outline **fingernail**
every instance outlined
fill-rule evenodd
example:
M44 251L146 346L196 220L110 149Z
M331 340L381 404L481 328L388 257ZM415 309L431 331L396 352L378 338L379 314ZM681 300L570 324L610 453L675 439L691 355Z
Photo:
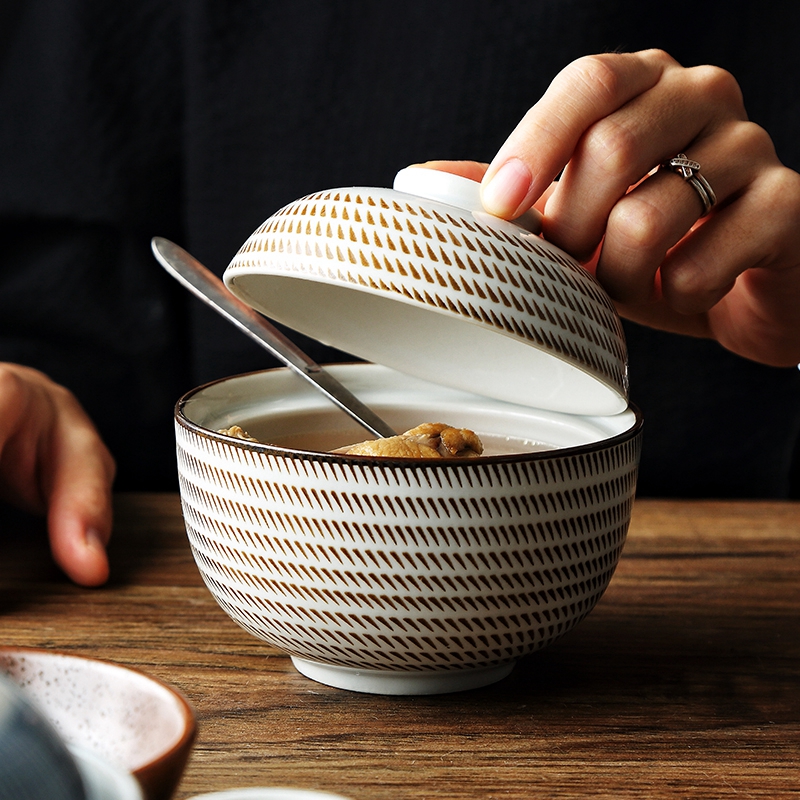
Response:
M102 538L96 530L92 528L88 528L85 533L85 544L88 549L98 551L105 552L105 545Z
M520 213L520 208L530 189L532 181L532 174L525 164L518 159L510 159L503 164L499 170L482 189L482 201L485 209L490 213L505 218L513 218Z

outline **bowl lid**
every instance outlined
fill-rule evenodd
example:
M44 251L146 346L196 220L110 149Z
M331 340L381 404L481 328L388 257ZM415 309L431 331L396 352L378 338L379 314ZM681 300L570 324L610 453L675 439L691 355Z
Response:
M604 415L622 412L628 405L627 353L621 323L611 301L595 279L573 259L523 225L495 217L482 210L479 183L447 173L412 167L398 172L393 189L353 187L328 190L303 197L276 212L247 239L226 270L223 280L234 294L269 318L354 355L442 385L528 406L577 414Z

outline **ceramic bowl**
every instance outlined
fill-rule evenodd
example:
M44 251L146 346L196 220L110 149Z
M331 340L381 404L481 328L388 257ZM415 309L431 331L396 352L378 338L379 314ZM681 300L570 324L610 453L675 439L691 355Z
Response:
M476 430L487 446L487 455L475 460L397 460L335 455L329 451L367 437L303 381L282 370L226 379L190 393L177 404L176 423L181 491L187 530L202 577L224 610L243 627L289 653L301 673L327 684L367 692L414 694L454 691L487 684L507 674L517 659L556 640L590 611L609 583L625 539L635 487L642 420L629 404L625 339L614 306L591 274L528 227L492 217L482 210L478 183L432 170L412 168L399 172L392 189L349 187L310 194L277 211L249 237L224 273L231 292L271 319L375 364L340 366L334 373L399 432L430 421ZM238 424L259 441L247 443L216 432Z
M0 648L0 673L11 679L20 689L23 695L41 711L91 775L102 781L105 775L120 769L134 777L141 787L145 800L166 800L172 796L185 767L196 732L194 713L184 697L173 688L136 670L100 660L39 649L7 646Z
M505 676L519 658L555 641L588 614L608 586L623 547L633 502L641 432L641 416L632 406L617 414L584 416L530 408L417 379L377 364L331 366L332 373L399 431L426 421L442 421L480 433L488 453L479 459L401 460L335 455L326 451L369 437L303 380L282 369L229 378L189 392L175 408L181 498L188 537L203 579L221 607L242 627L289 654L300 673L331 686L384 694L423 694L456 691L488 684ZM232 438L215 431L239 424L261 443Z

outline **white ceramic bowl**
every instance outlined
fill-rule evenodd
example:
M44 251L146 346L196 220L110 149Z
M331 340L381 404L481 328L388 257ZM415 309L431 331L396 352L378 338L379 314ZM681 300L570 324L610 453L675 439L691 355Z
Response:
M133 776L141 786L145 800L166 800L171 797L181 777L195 737L196 725L193 711L183 696L173 688L137 670L101 660L34 648L6 646L0 648L0 673L9 677L44 715L67 744L88 778L100 786L109 783L119 770Z
M203 579L222 608L242 627L289 653L298 670L319 682L353 690L387 694L422 694L455 691L487 684L506 676L517 659L556 640L590 612L610 582L626 536L634 494L642 421L633 407L611 416L580 416L528 408L411 378L380 365L358 364L331 368L332 373L399 431L430 420L473 429L484 439L489 456L466 460L395 460L335 455L323 451L368 438L351 420L294 374L281 369L226 379L190 392L175 407L181 497L188 536ZM252 443L214 432L236 424L266 444Z

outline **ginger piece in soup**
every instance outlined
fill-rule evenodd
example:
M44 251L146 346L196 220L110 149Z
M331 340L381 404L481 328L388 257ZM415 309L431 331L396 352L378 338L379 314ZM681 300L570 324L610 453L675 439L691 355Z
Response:
M258 442L258 440L253 437L238 425L235 425L226 429L220 429L218 433L244 440L254 442Z
M424 423L397 436L366 441L332 451L339 454L403 458L472 458L480 456L483 451L483 446L479 437L472 430L455 428L442 423Z

